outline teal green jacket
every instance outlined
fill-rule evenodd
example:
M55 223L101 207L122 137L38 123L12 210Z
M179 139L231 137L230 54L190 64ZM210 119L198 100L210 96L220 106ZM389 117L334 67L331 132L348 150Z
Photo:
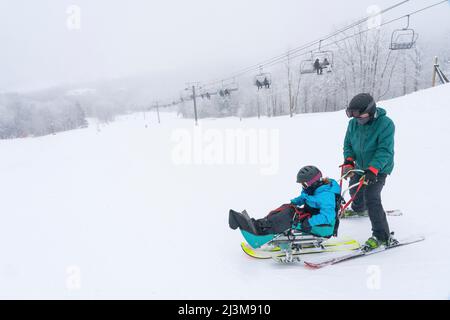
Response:
M364 125L360 125L355 118L350 120L346 134L344 145L344 159L352 158L356 163L356 168L364 170L372 167L378 170L378 173L387 174L391 174L394 167L394 144L395 126L392 120L386 116L386 111L381 108L377 108L374 120L368 124Z

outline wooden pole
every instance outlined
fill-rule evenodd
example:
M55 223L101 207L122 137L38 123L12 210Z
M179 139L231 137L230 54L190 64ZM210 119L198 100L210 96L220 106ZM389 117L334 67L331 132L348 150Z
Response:
M438 59L437 55L434 59L433 71L432 86L433 87L435 87L436 83L436 66L438 66Z

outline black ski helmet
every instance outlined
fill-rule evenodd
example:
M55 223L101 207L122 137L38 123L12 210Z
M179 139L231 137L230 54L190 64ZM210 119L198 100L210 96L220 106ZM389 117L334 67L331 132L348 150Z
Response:
M317 167L313 166L308 166L304 167L298 172L297 177L297 183L305 184L309 187L322 178L322 174L320 170Z
M372 118L375 114L376 110L376 103L374 99L370 94L366 93L362 93L355 96L351 101L349 105L346 110L347 116L350 118L355 117L359 117L360 115L368 113Z

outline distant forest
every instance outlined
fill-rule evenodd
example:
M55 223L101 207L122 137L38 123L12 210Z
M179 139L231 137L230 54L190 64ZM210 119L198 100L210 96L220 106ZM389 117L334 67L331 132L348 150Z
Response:
M149 108L148 98L142 97L135 91L116 87L116 85L91 89L80 89L58 88L25 94L8 93L0 94L0 139L5 139L41 136L79 128L84 128L88 126L87 118L92 118L101 123L107 123L113 121L116 116Z

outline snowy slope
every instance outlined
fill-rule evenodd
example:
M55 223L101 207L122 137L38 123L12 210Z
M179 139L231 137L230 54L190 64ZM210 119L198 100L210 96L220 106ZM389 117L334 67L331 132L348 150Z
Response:
M252 216L260 217L298 194L295 178L298 169L305 164L316 164L330 177L337 177L347 119L342 112L279 118L202 120L200 129L193 130L193 121L178 119L172 114L162 114L162 125L157 125L155 114L138 114L122 118L98 132L95 126L47 137L0 141L0 298L118 298L183 299L206 298L296 299L337 298L341 299L422 298L448 299L450 295L450 238L449 233L450 213L447 205L450 155L449 99L450 89L447 85L381 103L396 124L396 168L383 193L385 208L401 208L406 214L402 217L389 217L391 227L399 237L422 233L428 238L425 242L316 271L297 266L282 266L269 261L253 261L240 251L241 235L228 229L228 209L247 209ZM271 152L270 162L243 163L179 164L179 136L202 134L206 144L195 152L203 152L203 161L210 161L213 153L220 161L221 154L215 146L227 141L226 134L240 128L268 135L276 140L260 140ZM341 222L341 235L354 237L363 242L370 234L370 222L364 219Z

